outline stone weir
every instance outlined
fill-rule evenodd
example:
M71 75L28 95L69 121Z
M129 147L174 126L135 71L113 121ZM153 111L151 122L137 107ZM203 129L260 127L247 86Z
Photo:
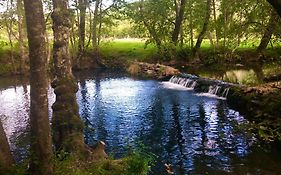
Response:
M169 81L171 83L177 84L187 88L187 89L192 90L197 93L204 93L202 94L218 97L222 99L226 99L227 98L231 87L235 86L239 86L236 84L228 83L223 81L215 80L204 78L199 77L194 75L188 74L179 74L171 77Z

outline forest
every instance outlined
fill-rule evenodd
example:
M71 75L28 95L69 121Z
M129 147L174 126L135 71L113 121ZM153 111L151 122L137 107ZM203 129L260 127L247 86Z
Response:
M280 173L281 123L280 117L281 99L281 1L274 0L129 0L0 0L0 107L0 175L18 174L47 175L58 174L133 175L156 174L178 175L193 174L276 174ZM261 164L260 159L266 162Z

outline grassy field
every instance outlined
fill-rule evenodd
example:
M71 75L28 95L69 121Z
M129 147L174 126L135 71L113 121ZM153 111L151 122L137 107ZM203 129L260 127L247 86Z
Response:
M137 39L117 39L113 40L103 41L100 46L100 50L103 56L108 58L113 57L124 57L130 59L145 60L150 58L154 55L157 54L157 50L155 46L156 45L150 44L145 48L144 49L145 44L145 40ZM255 51L259 42L260 41L251 41L253 42L244 43L242 42L240 46L236 48L232 48L229 50L241 52L246 51ZM206 51L212 51L215 49L211 47L209 40L204 39L201 46L201 51L205 52ZM273 49L271 44L269 44L267 51L268 53L277 51L281 46L281 42L275 42L277 43L273 43ZM190 46L185 46L183 47L190 50ZM177 48L178 51L181 48Z
M129 59L145 60L147 58L152 55L156 53L157 51L155 46L150 44L145 49L145 42L144 40L136 39L115 39L117 40L107 41L103 41L100 46L100 50L103 56L108 58L113 57L125 57Z

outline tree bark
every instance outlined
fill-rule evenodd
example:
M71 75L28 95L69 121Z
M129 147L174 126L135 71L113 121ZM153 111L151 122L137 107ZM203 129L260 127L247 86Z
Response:
M34 175L49 175L53 174L53 169L51 161L52 155L52 149L51 136L48 112L48 92L47 94L48 87L47 64L46 46L45 37L45 33L46 29L45 25L43 12L43 8L41 0L24 0L24 4L27 27L28 39L29 46L30 72L30 97L31 101L30 106L30 113L31 135L31 152L30 173Z
M190 25L189 23L190 37L190 48L192 49L194 47L194 43L193 30L194 26L193 28L193 7L192 9L193 5L193 1L190 1L189 9L189 13L190 19L189 18Z
M8 141L6 137L5 131L4 131L1 120L0 121L0 153L0 172L5 172L5 171L10 169L14 163L14 162L10 149Z
M86 12L87 2L88 4L87 0L79 0L79 5L80 15L79 20L80 18L79 22L80 20L79 27L79 55L83 55L83 54L85 47L85 35L86 19Z
M215 26L216 41L216 45L218 46L219 42L219 36L217 26L217 20L216 5L216 1L214 0L212 0L213 9L213 13Z
M98 18L98 14L99 10L100 0L96 0L95 5L94 15L93 20L93 26L92 31L93 29L92 40L92 44L94 49L98 48L97 47L97 30Z
M267 0L273 7L276 11L278 14L280 18L281 16L281 0Z
M70 12L68 8L68 0L53 0L53 11L52 16L53 22L54 40L53 53L55 73L55 78L53 82L52 81L52 86L56 95L56 100L52 107L53 109L53 117L52 122L53 138L54 144L57 150L63 150L72 153L79 153L84 150L85 146L84 142L83 133L84 126L82 120L80 119L78 106L76 98L76 93L78 90L78 86L76 82L72 73L71 66L71 61L69 53L69 40L71 23L70 22Z
M267 46L270 41L275 28L277 23L276 23L278 20L278 16L275 11L272 11L272 13L268 24L265 30L262 38L258 47L257 48L257 53L260 54L265 50Z
M206 14L202 30L199 35L195 46L193 50L193 54L194 58L198 58L198 52L201 46L201 44L203 40L207 30L208 30L208 28L211 12L211 0L207 0L206 5Z
M175 24L172 36L172 42L176 45L178 41L178 39L180 32L182 24L184 17L185 8L186 4L186 0L180 0L180 3L179 1L178 3L179 0L174 0L175 6L176 15Z
M17 0L17 7L18 25L18 40L19 44L20 60L20 73L24 74L27 70L26 59L27 61L27 54L25 50L24 43L24 13L23 0Z

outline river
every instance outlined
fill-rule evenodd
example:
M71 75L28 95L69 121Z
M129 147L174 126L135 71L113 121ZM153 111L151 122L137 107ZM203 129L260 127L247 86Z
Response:
M165 174L164 162L172 165L176 175L195 174L281 174L281 152L267 145L261 145L259 140L249 131L251 127L245 116L241 115L228 107L225 100L203 96L192 91L167 82L161 82L153 80L132 78L122 73L97 71L95 72L81 72L76 74L79 87L77 98L80 109L80 114L85 124L85 142L91 146L99 140L105 140L107 152L117 158L126 154L128 147L137 148L145 146L145 149L156 156L156 162L153 166L151 174ZM27 154L29 134L28 129L28 123L30 86L27 80L17 77L6 79L0 77L0 116L11 145L14 154L19 162ZM49 106L56 100L53 90L49 87ZM49 107L50 117L52 112L51 107Z

